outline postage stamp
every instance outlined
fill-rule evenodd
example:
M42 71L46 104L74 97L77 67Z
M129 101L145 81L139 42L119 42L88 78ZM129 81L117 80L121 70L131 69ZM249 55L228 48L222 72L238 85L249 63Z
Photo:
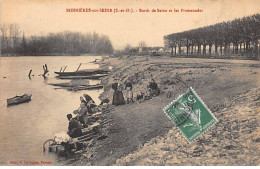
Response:
M202 100L198 95L193 88L190 87L185 93L181 95L167 106L164 109L165 114L168 116L171 121L175 124L185 137L190 144L193 141L197 138L212 126L218 121L214 115L212 113L207 107Z

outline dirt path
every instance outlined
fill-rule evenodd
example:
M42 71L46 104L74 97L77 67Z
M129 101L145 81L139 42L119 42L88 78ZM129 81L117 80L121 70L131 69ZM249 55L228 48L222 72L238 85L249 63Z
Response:
M162 136L167 133L169 129L173 127L173 125L162 112L161 105L162 101L159 100L159 97L157 97L152 100L142 103L143 104L126 105L115 108L115 110L111 116L113 120L113 124L109 131L109 136L103 144L97 151L102 153L98 154L95 158L100 160L95 161L93 165L111 165L115 163L115 160L132 152L136 150L141 146L152 138L158 136Z
M174 126L162 111L162 109L180 94L186 90L181 83L171 82L171 78L177 74L185 81L194 88L213 113L221 109L225 108L227 101L240 94L253 88L257 88L259 84L260 62L244 61L216 60L200 59L167 59L150 59L149 62L136 62L134 66L130 64L125 64L127 59L120 61L120 65L116 65L113 73L103 82L108 85L104 88L109 90L111 83L115 77L119 78L123 81L130 78L134 81L135 92L143 89L144 85L141 79L146 79L148 69L150 74L153 74L153 78L158 82L163 94L148 101L121 106L116 107L114 111L108 116L113 120L108 130L109 132L107 138L98 142L95 146L95 154L89 159L81 158L80 163L75 162L81 165L114 165L117 159L121 158L137 150L153 138L164 136ZM173 91L173 95L170 99L166 97L166 91ZM104 92L104 96L111 96L111 90Z

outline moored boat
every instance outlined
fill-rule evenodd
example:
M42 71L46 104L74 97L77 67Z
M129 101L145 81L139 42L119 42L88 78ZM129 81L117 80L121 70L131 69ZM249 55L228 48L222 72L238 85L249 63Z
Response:
M68 91L72 91L87 90L99 89L103 88L103 85L99 84L95 85L84 86L76 87L67 89Z
M97 75L83 76L57 76L57 78L62 79L99 79L103 77L108 76L108 74L95 74Z
M21 96L16 96L12 98L7 99L7 106L16 105L21 103L25 103L31 101L31 99L32 95L30 94L25 94Z
M106 74L110 72L109 70L105 69L91 69L87 70L83 70L72 72L53 72L59 75L60 76L86 76L98 74Z

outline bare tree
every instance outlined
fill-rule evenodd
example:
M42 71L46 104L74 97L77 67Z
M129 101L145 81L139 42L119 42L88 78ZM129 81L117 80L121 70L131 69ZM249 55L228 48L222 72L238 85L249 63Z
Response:
M146 45L145 41L141 41L138 43L138 47L146 47Z
M124 51L126 52L130 52L132 48L133 47L129 44L128 43L125 47Z
M3 24L1 27L1 52L8 54L31 55L58 55L69 54L76 55L90 53L105 54L109 54L113 52L113 47L111 42L108 36L102 35L95 33L93 35L89 33L88 34L84 34L77 32L72 32L68 31L56 33L49 33L48 35L34 36L29 37L25 39L24 32L21 37L21 32L19 26L16 24L11 24L7 25Z
M17 48L18 44L18 38L20 37L21 33L19 26L20 25L14 24L13 27L13 41L14 45L13 43L14 48Z
M6 49L8 45L7 36L7 32L8 28L6 24L2 24L0 28L2 36L2 39L1 50L5 50Z
M146 47L146 43L144 41L140 41L138 44L139 50L139 52L143 52L143 48Z

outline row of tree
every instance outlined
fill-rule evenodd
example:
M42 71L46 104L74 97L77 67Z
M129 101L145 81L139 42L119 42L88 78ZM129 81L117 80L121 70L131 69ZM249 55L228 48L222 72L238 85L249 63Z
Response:
M93 34L89 33L85 34L77 32L72 32L68 31L56 33L50 33L45 36L37 36L25 37L24 33L19 30L19 26L15 24L5 25L1 25L1 55L28 55L32 56L47 55L62 55L64 54L69 55L92 54L108 54L113 53L113 47L110 40L107 36L98 34L94 32Z
M260 14L256 14L251 16L245 17L231 21L219 23L212 25L179 33L175 33L164 36L164 41L165 47L170 48L171 52L171 55L181 55L185 53L187 55L208 56L212 56L212 53L216 56L220 56L241 55L259 57L259 46L258 48L260 37ZM213 46L215 48L214 53L212 51Z

